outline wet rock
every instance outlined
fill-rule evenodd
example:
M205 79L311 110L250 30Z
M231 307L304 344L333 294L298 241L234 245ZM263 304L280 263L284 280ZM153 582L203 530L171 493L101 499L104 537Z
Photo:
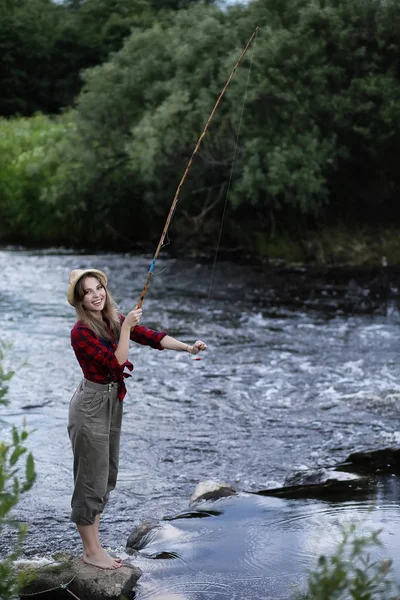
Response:
M286 485L280 488L261 490L255 493L260 495L287 498L308 498L340 500L340 499L347 500L355 496L368 495L371 490L371 480L367 477L363 477L348 473L342 473L331 470L320 469L320 470L296 473L288 477L285 483Z
M356 479L357 477L353 474L345 472L336 472L336 470L320 468L322 469L310 470L301 470L287 476L284 483L284 487L291 486L309 485L325 483L330 480L341 481L347 481Z
M80 600L119 600L128 595L133 589L141 574L141 570L133 565L127 564L117 570L105 570L86 564L79 558L70 558L70 560L33 569L22 565L32 575L32 579L20 592L21 600L30 596L38 600L62 600L66 598L70 600L73 594Z
M127 553L131 555L145 546L148 536L149 532L159 525L158 522L151 520L147 521L144 521L139 524L128 537L126 545L126 549Z
M307 470L296 472L288 476L281 488L262 490L256 493L262 495L275 496L285 498L302 498L349 499L354 496L371 493L376 483L374 475L387 474L400 474L400 445L376 450L355 452L349 455L344 462L328 469Z
M205 500L215 500L220 498L238 494L237 491L231 486L227 484L223 483L216 482L212 480L208 480L199 483L196 487L194 492L190 499L189 505L191 506L196 503Z
M196 509L182 512L176 515L164 517L163 521L173 521L181 519L195 519L206 518L223 514L223 511L214 509L210 509L209 507L205 508L203 505L200 509Z
M396 474L400 474L400 449L399 445L394 447L384 448L376 450L355 452L349 455L344 462L337 466L336 469L365 474L381 474L385 473Z

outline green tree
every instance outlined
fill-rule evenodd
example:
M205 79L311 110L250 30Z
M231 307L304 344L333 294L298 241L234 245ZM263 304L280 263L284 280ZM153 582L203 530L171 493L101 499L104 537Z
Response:
M224 12L216 7L195 6L188 11L179 11L173 20L166 18L146 30L135 30L122 49L109 62L85 74L85 85L76 111L80 143L73 142L79 156L71 149L72 160L79 164L75 187L66 163L62 169L67 175L59 192L67 198L80 196L90 213L95 192L99 223L113 219L112 228L129 238L133 215L139 224L150 214L157 230L197 138L217 96L256 22L260 26L248 90L247 74L251 61L251 51L236 75L218 111L182 193L186 205L173 224L191 235L203 218L203 235L212 219L209 209L219 202L227 185L241 106L248 91L230 196L235 219L248 220L249 239L256 227L262 231L318 223L328 219L364 215L383 205L389 212L394 206L400 179L394 161L399 142L400 106L395 100L400 92L397 46L393 23L399 20L400 4L370 0L285 0L256 1ZM230 243L245 236L244 229L232 229ZM215 235L216 225L208 231Z
M79 92L82 84L80 76L82 70L100 64L106 60L110 53L118 51L133 27L148 27L153 23L160 11L175 10L194 4L194 0L161 2L146 0L72 0L61 3L54 0L0 0L0 81L2 92L0 99L0 115L9 116L18 114L30 115L37 111L51 114L71 105Z
M400 177L396 162L400 141L400 64L400 4L394 0L281 0L257 0L227 9L196 3L184 10L161 11L142 26L134 27L119 51L110 53L106 62L83 73L83 88L70 115L71 126L44 159L43 168L52 175L44 178L40 204L55 207L47 226L81 246L89 238L92 244L132 246L132 239L155 245L177 185L213 105L256 23L260 32L227 90L182 190L180 207L171 225L179 244L196 243L203 247L215 243L222 206L230 178L233 155L237 154L228 198L230 212L224 228L224 244L229 247L244 246L253 251L256 239L277 232L297 232L343 221L351 224L396 222L400 216L396 200L400 187ZM85 17L88 33L92 22L104 23L98 47L107 39L109 9L113 0L88 0L67 5L68 10ZM115 6L115 14L126 6L124 1ZM236 138L243 108L240 136Z
M226 52L222 41L232 39L232 32L225 31L225 14L217 8L199 6L187 11L181 11L173 19L166 17L146 30L134 30L121 51L105 64L85 73L85 85L75 115L78 133L71 145L66 139L63 153L66 159L59 172L53 191L65 206L71 198L78 199L86 212L86 227L90 228L89 237L96 243L96 234L104 241L104 231L100 225L105 221L118 236L119 240L138 237L142 240L152 236L156 237L177 184L176 167L182 172L212 105L221 88L221 68L219 60ZM197 186L202 185L201 176L195 167L192 172ZM72 160L76 166L73 174L69 169ZM226 77L225 64L222 73Z
M51 87L50 80L50 62L52 54L54 35L59 20L58 16L62 9L56 6L49 0L18 0L14 2L3 0L0 4L0 81L2 92L0 98L0 114L6 116L14 114L30 114L39 109L49 107Z

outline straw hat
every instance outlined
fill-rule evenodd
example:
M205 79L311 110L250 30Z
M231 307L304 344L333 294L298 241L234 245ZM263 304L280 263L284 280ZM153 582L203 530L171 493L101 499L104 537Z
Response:
M75 306L75 300L74 293L76 285L83 276L87 274L92 274L98 277L103 286L106 287L107 283L107 276L102 271L95 269L85 269L87 270L79 269L75 269L71 271L69 278L69 283L67 293L67 299L69 303L73 306Z

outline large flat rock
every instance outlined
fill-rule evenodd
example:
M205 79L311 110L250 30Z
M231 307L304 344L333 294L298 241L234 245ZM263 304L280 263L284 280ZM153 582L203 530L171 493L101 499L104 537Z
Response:
M23 588L20 597L27 598L34 595L35 600L62 600L66 598L71 599L73 593L81 600L120 600L121 597L126 596L132 591L141 574L141 569L126 563L121 568L114 570L105 570L86 564L79 558L72 558L65 561L30 570L32 574L32 581Z

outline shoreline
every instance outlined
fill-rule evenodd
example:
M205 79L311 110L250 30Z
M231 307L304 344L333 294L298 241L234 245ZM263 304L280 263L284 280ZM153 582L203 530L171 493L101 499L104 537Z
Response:
M216 255L215 249L208 252L189 245L169 249L160 253L160 257L175 258L201 261L205 263L217 261L232 261L238 264L249 264L273 267L299 268L305 267L345 268L349 267L374 268L400 265L400 229L391 228L363 229L355 230L340 227L322 229L318 232L310 231L301 236L295 237L285 233L272 237L256 232L251 243L238 247L221 247ZM103 251L91 246L85 247L62 244L40 244L23 240L15 240L9 241L0 239L0 249L5 250L19 250L61 253L66 254L92 254L95 249L97 254L114 254L152 255L156 248L150 244L136 244L129 248L107 242Z

